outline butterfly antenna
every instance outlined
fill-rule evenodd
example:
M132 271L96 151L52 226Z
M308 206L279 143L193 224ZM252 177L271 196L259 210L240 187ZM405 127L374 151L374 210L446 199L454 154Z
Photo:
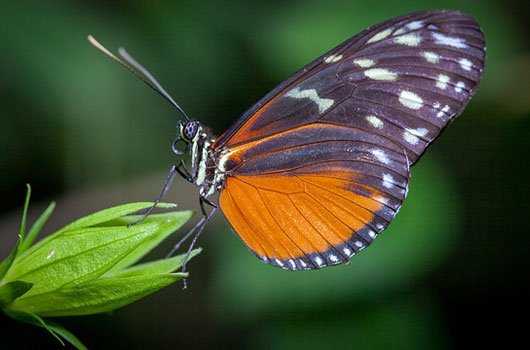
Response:
M163 97L177 109L184 116L186 120L191 120L184 111L147 70L131 56L127 52L124 48L119 48L120 55L128 62L142 73L149 80L147 80L121 59L112 53L101 44L92 36L88 35L87 39L91 45L127 69L148 86Z

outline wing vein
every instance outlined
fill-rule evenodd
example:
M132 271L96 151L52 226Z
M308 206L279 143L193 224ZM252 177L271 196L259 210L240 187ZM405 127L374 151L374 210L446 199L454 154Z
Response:
M300 252L302 257L303 256L307 256L305 251L299 246L293 238L289 236L289 235L284 229L278 222L270 210L261 193L259 189L255 186L251 184L248 184L255 188L263 204L267 210L268 213L272 218L276 224L287 238L289 240L296 246ZM295 260L296 259L295 255L294 257L288 249L287 252L291 258L291 259ZM241 179L237 178L239 181L243 181ZM308 258L308 260L310 260L311 261L312 260Z
M255 232L260 235L263 241L268 243L269 246L273 246L270 241L268 241L264 234L259 230L251 223L247 219L243 213L237 202L234 198L228 187L223 190L225 190L229 196L232 205L237 211L241 220L243 220L247 223L248 227L253 227ZM261 244L259 239L256 240L252 239L250 234L247 234L247 236L256 246L260 246L268 257L272 257L273 256L269 250L265 248L265 245Z
M390 149L383 146L371 143L359 141L351 140L345 140L337 139L335 140L326 140L314 142L293 146L288 147L273 151L268 152L263 154L259 154L249 157L242 161L230 170L236 170L244 164L250 161L254 160L274 154L287 152L296 149L303 148L303 147L337 142L352 143L356 143L373 145L377 147L378 149L383 148L390 151L395 152ZM359 150L355 153L362 154L366 154L371 156L373 154L369 152L371 151ZM393 157L389 157L389 160L396 163L403 164L399 159Z
M318 233L322 238L324 240L329 244L330 248L334 250L340 255L338 256L342 256L347 259L349 258L345 256L337 249L335 247L327 238L323 236L317 228L308 220L306 216L302 214L302 213L292 200L288 193L287 196L289 200L293 206L297 211L312 228ZM342 241L342 239L333 229L333 234L337 237ZM325 258L324 261L328 261ZM320 255L324 258L321 254Z
M377 216L382 220L388 223L390 222L378 214L354 201L337 193L332 191L325 187L321 186L302 180L304 179L299 179L304 182L306 182L305 183L319 188L337 196L344 199L358 207L366 210ZM350 212L353 215L366 225L369 225L369 222L367 222L353 213ZM349 211L349 210L343 208L344 210L349 212ZM336 205L338 205L337 202Z
M338 177L328 176L326 176L322 174L304 174L305 176L321 178L334 179L346 181L353 183L368 189L373 188L373 187L367 185L353 180L351 179L346 179ZM401 202L402 200L397 198L393 194L377 189L379 191L384 193L390 197L394 198L396 200ZM387 207L393 211L395 211L392 207L385 203L376 199L374 199L383 205ZM405 189L400 184L394 183L392 184L402 189ZM378 179L382 179L376 176L370 175L364 175L367 176L372 177Z
M322 161L310 163L294 167L287 169L283 169L275 170L253 174L254 175L262 175L282 173L295 170L314 165L321 164L336 162L349 162L367 164L375 166L382 168L399 176L405 176L401 174L394 169L388 167L384 165L375 163L373 162L357 160L345 159L336 159L329 161ZM228 176L234 177L234 175L227 173Z

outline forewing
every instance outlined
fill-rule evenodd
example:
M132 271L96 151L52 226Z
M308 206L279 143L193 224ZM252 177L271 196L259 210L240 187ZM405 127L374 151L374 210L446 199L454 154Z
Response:
M379 134L393 141L406 150L412 165L447 124L462 111L477 89L482 76L485 59L485 43L481 29L471 16L452 10L431 10L398 17L374 26L346 41L311 63L285 81L248 111L216 141L213 147L217 149L230 148L297 127L317 122L351 126Z

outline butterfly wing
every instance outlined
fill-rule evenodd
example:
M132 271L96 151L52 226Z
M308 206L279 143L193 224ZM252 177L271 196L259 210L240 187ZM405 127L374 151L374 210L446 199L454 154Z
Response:
M315 268L347 261L352 254L370 243L389 223L400 208L408 187L409 169L448 123L461 112L477 89L481 79L485 60L484 39L480 27L470 16L451 10L433 10L406 15L381 23L353 37L316 60L289 78L248 111L212 145L218 155L218 167L227 179L220 195L220 206L231 225L251 250L268 263L290 269Z
M220 194L219 205L234 229L250 249L262 260L281 267L292 269L311 269L347 261L351 256L371 243L378 233L386 227L398 211L406 194L409 175L409 164L405 153L389 140L369 132L345 126L315 123L246 144L229 158L230 173ZM231 161L236 157L242 161Z

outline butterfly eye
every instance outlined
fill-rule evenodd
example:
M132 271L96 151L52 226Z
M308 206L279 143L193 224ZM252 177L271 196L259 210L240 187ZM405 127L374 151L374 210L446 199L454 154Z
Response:
M182 138L186 141L192 141L195 137L198 131L199 127L199 123L195 121L190 121L186 123L182 129Z

